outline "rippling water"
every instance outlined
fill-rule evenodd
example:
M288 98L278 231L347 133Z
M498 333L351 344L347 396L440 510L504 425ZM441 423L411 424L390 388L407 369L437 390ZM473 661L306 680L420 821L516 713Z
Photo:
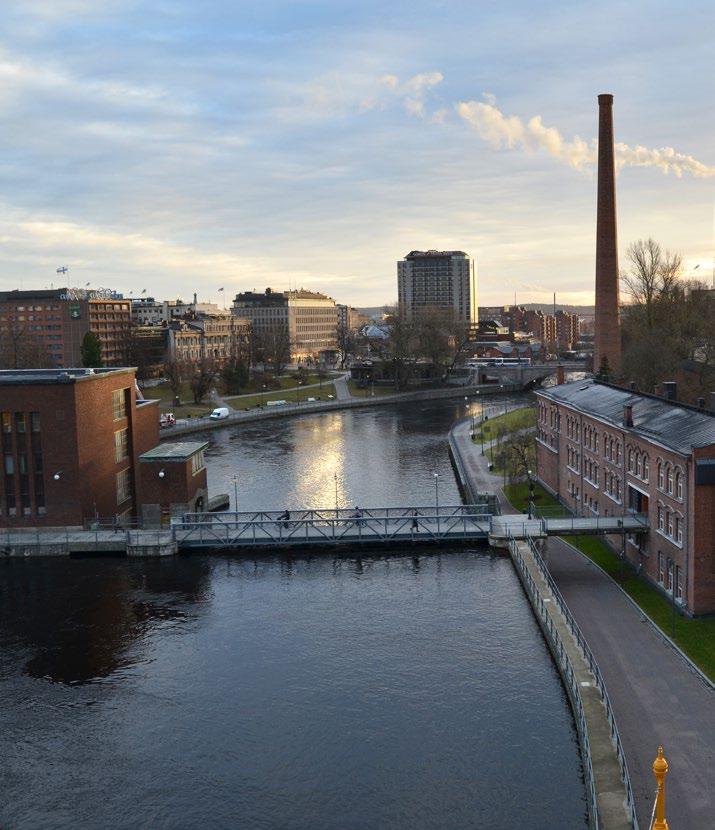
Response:
M89 560L0 561L0 697L2 701L0 827L19 828L352 828L585 827L585 804L576 737L565 695L508 558L462 549L419 555L262 557L254 560L201 556L159 561ZM238 435L211 432L210 473L212 482L227 482L238 471L242 506L324 505L339 473L339 498L366 504L428 501L434 490L432 470L440 470L444 499L457 498L444 446L445 425L457 414L453 405L435 404L425 407L351 412L254 426Z

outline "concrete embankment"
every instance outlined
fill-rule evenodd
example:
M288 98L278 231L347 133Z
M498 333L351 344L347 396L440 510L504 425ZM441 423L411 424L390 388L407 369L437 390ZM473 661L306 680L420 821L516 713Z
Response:
M573 710L583 760L591 826L605 830L639 828L626 762L614 716L598 665L569 610L549 574L534 543L511 540L509 547L510 555L561 676ZM450 450L460 486L467 496L489 489L500 493L500 479L488 471L487 460L471 440L467 423L463 420L450 431L449 440ZM501 494L504 512L515 512Z
M259 421L309 414L357 408L379 406L400 403L440 399L459 398L476 395L492 395L508 393L522 393L520 388L503 389L499 386L492 384L476 386L458 386L379 396L344 400L320 401L252 409L248 411L237 410L224 419L211 421L208 417L192 419L162 431L161 440L173 440L176 436Z

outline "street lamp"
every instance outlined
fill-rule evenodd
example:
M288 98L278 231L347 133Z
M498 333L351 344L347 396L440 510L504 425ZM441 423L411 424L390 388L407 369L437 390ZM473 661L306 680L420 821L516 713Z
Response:
M261 387L261 407L265 406L265 394L266 388L267 388L265 383L263 383Z
M54 473L53 478L55 481L59 481L60 480L62 475L62 471L58 471Z
M338 517L339 508L338 487L338 477L337 472L334 472L335 496L335 502L336 520Z
M237 475L233 474L232 478L234 489L234 508L236 513L238 512L238 508L237 487Z
M434 472L433 474L435 485L435 505L437 520L437 525L438 533L440 528L439 511L439 481L440 475L438 472Z
M164 479L166 475L165 469L161 468L158 473L158 477L161 479Z
M527 469L528 483L528 518L530 521L533 517L534 484L532 477L532 471Z

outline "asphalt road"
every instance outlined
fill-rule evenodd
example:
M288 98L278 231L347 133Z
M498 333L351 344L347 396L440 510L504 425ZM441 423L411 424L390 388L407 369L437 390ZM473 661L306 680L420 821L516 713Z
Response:
M648 829L655 790L655 781L651 768L660 743L670 767L666 783L666 813L670 827L676 830L711 830L715 827L715 694L651 625L613 582L583 556L556 537L547 541L548 562L552 575L586 638L601 669L614 710L627 760L641 828Z

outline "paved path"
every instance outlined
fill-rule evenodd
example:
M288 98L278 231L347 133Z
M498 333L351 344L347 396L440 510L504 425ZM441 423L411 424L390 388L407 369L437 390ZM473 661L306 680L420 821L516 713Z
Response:
M350 373L346 373L339 378L334 379L334 383L336 392L336 397L338 401L348 400L352 397L347 383L347 379Z
M598 661L615 713L628 764L641 827L647 830L654 796L654 781L651 766L660 743L671 768L667 780L667 815L670 826L676 830L711 830L715 825L715 694L650 624L614 583L586 558L556 537L547 541L548 560L551 573Z
M558 538L550 538L546 544L550 568L560 590L599 663L613 707L625 752L642 830L648 830L655 783L651 768L659 744L663 744L670 769L667 781L667 816L672 830L714 830L715 821L715 692L688 665L678 653L623 594L616 584L586 558ZM489 473L480 446L470 442L468 422L462 422L454 431L467 471L480 491L498 493L503 513L516 513L501 492L502 478Z

